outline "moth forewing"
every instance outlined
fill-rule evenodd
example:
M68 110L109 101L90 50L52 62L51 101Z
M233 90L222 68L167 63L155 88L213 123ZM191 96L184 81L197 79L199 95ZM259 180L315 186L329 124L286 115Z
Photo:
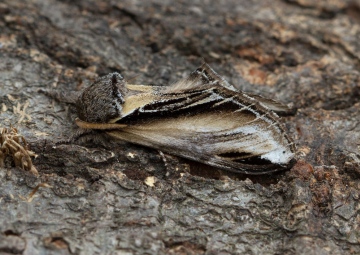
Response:
M209 85L215 85L220 86L226 88L230 90L236 91L235 87L230 84L223 78L219 75L207 64L203 62L203 64L189 75L189 76L182 79L167 87L166 86L165 92L172 92L176 91L196 89L200 86Z
M252 97L265 107L281 115L285 115L293 113L295 109L292 109L285 105L281 103L271 99L265 98L259 95L250 94L246 94L239 91L232 85L214 71L210 66L205 63L204 62L201 66L191 73L188 77L184 78L165 88L165 92L170 93L176 91L186 90L193 89L198 89L199 86L209 85L212 86L220 86L225 88L242 94L246 96ZM156 88L159 89L159 87Z
M274 112L282 116L287 115L294 114L296 111L297 110L293 108L289 108L288 106L276 101L272 99L265 98L261 96L252 94L246 94L249 96L255 99L256 100L265 107Z
M136 85L129 85L112 78L112 82L95 83L93 88L87 90L83 93L105 89L101 86L126 86L127 90L121 89L112 93L117 96L119 91L128 93L117 97L124 98L123 103L114 105L118 114L114 116L105 113L101 118L107 117L106 123L89 123L85 120L78 120L77 124L82 128L103 129L110 135L118 139L154 148L159 150L231 171L252 174L261 174L281 170L289 167L293 161L295 147L279 121L279 117L273 112L260 100L237 91L207 65L204 64L187 77L167 88ZM77 108L87 110L86 105L92 102L83 102L82 106ZM100 102L109 101L108 97L106 100L95 99ZM90 105L89 109L94 109L94 105ZM91 97L83 94L83 98ZM99 111L103 111L100 106Z
M239 120L237 114L215 112L173 118L153 120L143 124L130 125L120 130L112 130L107 133L119 139L165 151L171 154L180 156L231 171L255 174L259 174L278 170L286 167L292 157L293 152L283 145L283 138L277 134L275 130L267 129L267 125L246 125L247 119L244 115ZM244 125L240 127L233 124L235 119L241 121Z

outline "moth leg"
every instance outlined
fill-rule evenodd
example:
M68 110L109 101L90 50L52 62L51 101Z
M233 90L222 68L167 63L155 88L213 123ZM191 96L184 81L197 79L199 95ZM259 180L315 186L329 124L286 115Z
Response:
M55 143L54 147L61 145L68 144L66 145L73 144L82 144L80 145L87 144L95 144L104 148L111 148L108 146L112 146L109 143L110 141L108 136L103 132L91 129L82 129L80 128L75 131L68 139L61 140Z
M73 92L75 91L67 92L60 92L52 90L49 90L39 89L38 92L43 94L50 98L57 100L55 101L71 104L76 104L76 102L81 92Z
M82 128L78 129L67 139L61 140L55 143L55 145L68 144L70 144L76 141L80 138L89 134L93 133L93 130L89 129L80 129Z
M163 152L159 150L158 151L158 152L163 162L166 169L168 169L168 165L169 166L166 158Z
M180 173L184 172L188 172L190 171L190 167L187 163L185 164L181 163L180 158L176 156L174 156L170 154L165 153L165 155L162 151L158 150L158 152L161 158L164 163L165 169L165 176L168 178L178 178L180 177Z

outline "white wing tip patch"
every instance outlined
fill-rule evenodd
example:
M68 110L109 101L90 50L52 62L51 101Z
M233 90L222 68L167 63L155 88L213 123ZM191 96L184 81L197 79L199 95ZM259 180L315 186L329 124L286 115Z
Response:
M288 164L294 156L294 153L287 149L288 148L281 147L277 149L269 152L261 156L262 159L266 159L275 164Z

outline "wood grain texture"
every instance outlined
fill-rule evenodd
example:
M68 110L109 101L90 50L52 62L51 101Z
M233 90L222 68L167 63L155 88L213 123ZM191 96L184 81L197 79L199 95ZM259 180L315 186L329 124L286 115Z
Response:
M359 254L359 198L360 82L359 1L307 1L239 0L198 2L194 1L108 1L4 0L0 4L0 121L2 127L15 126L38 156L33 162L39 173L39 178L17 168L11 158L0 171L0 253L47 254L107 254L116 253L145 254ZM284 118L286 131L292 134L303 158L289 171L271 175L251 177L227 173L163 154L155 150L112 140L101 131L82 135L75 143L55 144L68 140L79 131L75 124L76 108L68 103L99 76L118 71L128 78L137 77L130 83L164 86L174 83L196 68L204 60L238 89L293 105L298 110L295 115ZM68 100L59 102L39 92L41 90L60 91ZM29 203L28 196L41 183L48 183L52 188L40 187Z

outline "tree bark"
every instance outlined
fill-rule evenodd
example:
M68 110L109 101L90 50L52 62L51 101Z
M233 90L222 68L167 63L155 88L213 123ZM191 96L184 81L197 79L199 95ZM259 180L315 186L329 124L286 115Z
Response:
M0 172L0 253L10 254L360 254L360 218L359 213L360 177L360 1L253 0L205 1L115 1L5 0L0 5L0 123L3 128L16 127L37 157L32 159L39 177L17 167L11 157L7 157ZM204 60L240 90L293 104L298 110L295 115L283 118L286 128L297 144L299 161L291 170L271 175L251 176L230 173L164 154L155 150L111 139L101 132L84 135L75 142L70 139L78 131L75 123L76 109L64 99L60 103L39 90L56 92L70 99L94 81L98 76L117 71L128 79L136 78L136 84L169 85L194 70Z

